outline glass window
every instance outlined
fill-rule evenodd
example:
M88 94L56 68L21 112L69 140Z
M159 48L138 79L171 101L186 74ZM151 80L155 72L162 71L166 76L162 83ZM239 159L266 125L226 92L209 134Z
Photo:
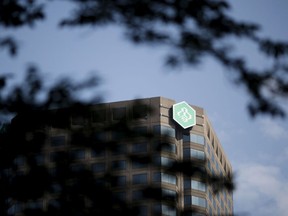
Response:
M57 147L66 145L65 144L65 136L63 135L59 136L56 136L50 137L50 145L53 147Z
M104 172L106 169L106 164L103 162L99 163L95 163L91 164L91 166L92 172L97 173Z
M190 159L190 148L184 148L183 151L183 158L186 159Z
M161 157L157 156L156 156L154 160L156 165L167 166L171 166L174 162L175 160L174 159L162 156Z
M155 125L153 128L154 133L157 134L165 135L171 137L175 137L175 129L167 126L161 125Z
M206 184L195 180L192 180L192 189L201 191L205 192L206 190Z
M162 189L162 196L166 199L172 200L176 200L177 196L177 195L176 191L167 189Z
M176 185L177 183L177 177L174 175L169 174L165 173L156 172L154 173L153 174L153 181L156 182L161 182L159 181L166 183Z
M206 208L207 204L206 199L195 196L192 196L192 205L195 205Z
M103 142L105 142L107 138L107 133L103 132L97 132L93 134L92 139L93 137L93 142L96 144Z
M148 164L145 162L134 161L136 160L132 161L132 167L133 169L146 168L148 167Z
M147 182L147 174L145 173L141 174L136 174L132 176L132 183L135 184L146 184Z
M142 142L140 143L133 143L132 146L132 152L135 153L146 153L148 149L148 147L147 142Z
M156 143L156 147L155 149L159 151L160 150L164 152L171 153L176 153L176 144L172 143Z
M115 170L125 170L126 168L126 160L118 160L116 161L112 161L112 169Z
M161 180L161 173L160 172L156 172L154 173L153 174L153 182L160 182Z
M176 216L177 214L176 213L176 209L170 206L164 205L162 205L162 213L163 215L172 216Z
M195 180L192 180L187 178L185 179L184 180L184 187L185 189L189 189L193 188L192 189L201 191L205 192L206 190L206 184Z
M171 175L166 173L161 173L161 181L167 183L176 185L177 183L177 179L175 175Z
M125 186L126 184L126 176L115 176L114 181L112 184L112 185L117 187L118 186Z
M145 134L146 135L148 131L148 130L147 126L136 126L138 127L134 127L133 130L137 133L143 134L144 135Z
M191 149L191 157L202 160L206 159L205 158L205 153L202 151Z
M120 107L118 108L113 108L112 110L113 120L120 120L126 118L126 107Z
M190 133L191 134L183 134L183 142L192 142L203 145L205 144L205 140L204 136L199 135Z
M190 206L191 204L194 205L206 208L207 204L206 199L200 197L188 195L185 195L184 198L184 205L186 206Z
M141 200L144 198L143 193L143 191L141 190L135 190L133 191L132 192L132 200L136 201Z
M85 159L85 150L83 149L73 149L75 150L71 150L70 152L74 160L78 160Z
M205 155L204 151L197 150L188 148L184 148L183 151L183 155L184 159L197 158L195 159L205 160Z
M96 150L91 150L91 157L93 158L104 157L105 155L105 150L101 149L103 150L97 149L98 150L94 149Z

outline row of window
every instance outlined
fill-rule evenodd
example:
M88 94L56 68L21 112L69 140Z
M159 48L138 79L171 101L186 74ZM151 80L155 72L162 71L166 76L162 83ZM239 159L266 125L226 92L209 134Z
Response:
M177 183L177 177L174 175L160 172L157 172L153 173L153 182L161 182L169 184L176 185ZM136 185L137 184L147 184L148 182L148 177L147 173L139 173L141 174L136 174L132 175L132 184ZM117 186L121 186L126 184L126 176L117 176L116 175L115 180ZM98 167L97 169L99 169Z

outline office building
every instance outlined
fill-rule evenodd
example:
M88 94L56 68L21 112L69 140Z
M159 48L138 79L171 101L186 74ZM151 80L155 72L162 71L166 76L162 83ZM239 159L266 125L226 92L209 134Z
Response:
M104 150L100 151L92 151L87 148L72 148L68 146L69 150L76 158L76 162L71 165L75 169L80 169L83 164L91 169L97 177L109 170L117 177L117 181L111 187L114 193L126 202L139 207L142 215L179 215L182 211L193 209L194 213L188 215L233 215L233 200L232 193L224 189L214 194L212 187L204 182L200 177L195 176L191 178L177 172L170 172L164 168L176 161L182 161L193 160L211 174L226 176L232 174L232 167L203 108L191 105L184 102L177 103L173 100L162 97L155 97L141 99L108 103L92 106L89 110L89 115L81 116L81 112L71 117L71 129L89 128L96 131L101 126L125 119L131 122L131 128L144 134L156 134L157 138L149 139L145 137L127 138L118 132L108 131L96 134L98 141L103 139L103 143L117 143L113 151ZM46 163L53 172L53 164L58 152L67 148L67 144L71 139L69 130L51 126L47 130L49 137L47 144L39 161ZM156 200L146 198L142 191L148 185L160 186L162 194L172 197L172 207ZM150 156L158 166L128 160L126 155L140 157ZM39 205L46 209L49 202L53 202L53 196L46 198ZM159 150L158 145L165 142L164 146ZM151 113L147 107L152 108ZM136 115L137 120L133 121ZM165 135L165 141L164 138L160 135Z

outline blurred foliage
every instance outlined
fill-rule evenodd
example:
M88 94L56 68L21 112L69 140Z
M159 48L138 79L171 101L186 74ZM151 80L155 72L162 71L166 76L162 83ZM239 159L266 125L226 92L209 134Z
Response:
M224 0L67 0L75 6L71 14L59 21L60 26L70 27L88 26L92 28L110 25L116 25L121 27L128 39L138 44L146 44L166 46L170 48L166 57L166 63L172 67L177 67L183 64L193 65L198 64L207 56L212 57L225 67L235 83L242 85L247 91L250 101L248 108L250 115L265 114L284 117L286 112L280 103L287 99L288 89L288 67L287 63L288 43L284 41L277 41L259 36L260 25L250 22L243 22L233 18L229 14L231 8L229 2ZM25 26L33 26L43 20L46 16L45 6L55 1L31 0L1 0L0 5L0 27L4 29L19 28ZM271 64L263 69L257 69L248 65L249 54L242 56L236 53L234 42L239 39L250 41L258 47L259 53L264 55ZM18 48L16 39L10 36L2 36L0 40L0 47L6 48L11 55L16 55Z
M97 86L97 78L95 77L81 83L73 83L67 79L58 82L51 86L46 88L36 67L31 67L27 69L25 81L7 89L9 78L2 79L0 91L0 115L6 115L12 112L15 116L9 124L2 125L0 133L0 216L12 215L16 212L22 216L61 216L65 215L76 216L115 215L140 215L141 211L137 206L127 203L114 193L118 180L113 169L108 169L101 175L95 175L86 160L79 161L73 151L75 149L83 149L100 154L104 152L109 152L113 155L119 151L119 144L141 139L151 143L160 143L156 149L159 153L167 144L165 136L137 130L133 127L142 115L143 111L154 112L151 108L136 101L133 117L130 121L121 117L118 121L108 122L104 125L100 111L91 117L91 106L97 102L98 109L105 109L105 105L99 105L100 99L83 102L73 96L77 90L88 89ZM181 173L186 176L196 176L214 188L216 193L224 188L231 192L234 188L232 177L212 176L203 168L205 161L176 161L168 166L162 167L151 154L135 155L131 153L126 155L127 161L148 166L158 167L170 173ZM47 152L47 146L49 142L51 130L61 130L70 135L66 144L59 149L53 158L54 166L47 162L52 158ZM175 197L163 194L160 184L149 184L143 190L144 197L174 206L176 202ZM113 139L102 139L105 132L118 135ZM45 209L39 201L44 199L50 200ZM96 126L91 126L91 118L95 122L102 122ZM47 96L39 99L39 94ZM40 158L45 154L46 161ZM72 124L81 125L73 128Z

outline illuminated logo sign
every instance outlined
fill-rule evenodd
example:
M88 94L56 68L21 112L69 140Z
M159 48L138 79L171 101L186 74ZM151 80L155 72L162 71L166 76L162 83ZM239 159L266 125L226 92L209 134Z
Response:
M173 105L173 118L181 127L185 129L193 126L196 125L196 111L188 104L184 101Z

